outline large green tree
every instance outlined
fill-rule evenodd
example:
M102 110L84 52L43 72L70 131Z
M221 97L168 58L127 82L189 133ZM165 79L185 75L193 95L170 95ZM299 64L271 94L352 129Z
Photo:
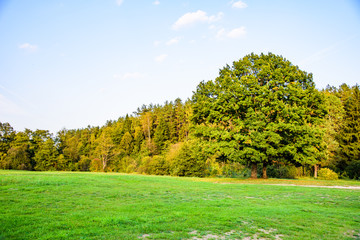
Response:
M339 142L340 154L342 165L343 171L345 167L347 172L351 178L360 178L360 90L358 85L351 88L345 85L341 85L339 93L344 104L345 114L344 119L342 124L337 138Z
M16 133L12 127L9 123L1 123L0 121L0 163L1 165L1 161L5 158L7 153L10 148L10 144L14 139Z
M339 132L342 124L345 112L343 105L340 99L337 95L337 89L329 86L324 90L322 92L325 98L326 108L328 113L325 118L323 125L325 132L324 141L326 145L325 157L321 163L322 166L331 167L329 168L335 169L337 164L339 160L338 151L339 153L339 144L337 138Z
M316 165L321 157L322 145L322 132L318 126L326 112L323 97L316 89L311 74L306 73L281 56L270 53L261 55L251 54L246 56L238 61L233 62L232 66L228 65L220 70L219 76L214 81L200 82L192 98L193 104L193 121L196 125L195 130L195 135L208 142L215 153L222 158L232 161L244 161L252 166L252 177L257 178L257 167L258 163L263 163L263 177L266 178L266 166L276 160L291 162L295 164L307 164Z
M7 155L4 161L6 163L6 167L4 168L11 169L28 170L32 170L34 164L35 164L32 160L31 162L30 146L31 142L30 141L29 131L25 131L27 132L20 132L16 133L16 135L14 139L10 144L11 148L8 150Z

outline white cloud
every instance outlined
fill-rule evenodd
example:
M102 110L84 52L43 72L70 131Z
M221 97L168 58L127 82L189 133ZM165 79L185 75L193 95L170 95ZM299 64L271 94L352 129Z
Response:
M116 0L116 4L119 6L121 6L123 4L124 0Z
M35 51L39 48L35 45L34 45L27 43L26 43L19 45L19 48L22 49L29 51Z
M233 2L232 4L232 8L240 8L240 9L248 7L247 6L247 4L241 1L236 1L238 2Z
M153 42L153 45L156 47L160 45L161 43L162 42L157 40Z
M241 27L233 29L228 32L223 28L218 31L216 37L216 38L220 39L227 38L234 38L232 39L240 38L244 37L247 34L246 29L244 26Z
M174 37L176 38L173 38L166 42L166 45L171 46L169 45L177 44L180 40L182 38L178 37Z
M221 29L217 32L217 33L216 37L220 39L221 38L225 35L225 29L223 28Z
M157 0L153 2L153 5L159 5L160 3L161 2Z
M180 17L173 25L172 28L175 30L177 30L184 27L192 25L199 22L206 23L211 23L219 20L222 18L223 14L224 13L220 12L216 15L208 16L206 12L199 10L195 12L189 12Z
M241 27L237 28L236 28L230 31L227 35L227 37L232 38L240 38L245 36L246 34L246 30L244 26Z
M216 29L216 26L214 25L210 25L208 28L211 30Z
M154 59L156 62L160 62L159 63L164 61L168 56L167 54L163 54L158 56L157 55Z
M128 80L133 79L131 80L136 79L143 78L145 75L141 73L137 72L127 72L129 73L121 74L123 75L115 74L114 73L113 78L116 79Z

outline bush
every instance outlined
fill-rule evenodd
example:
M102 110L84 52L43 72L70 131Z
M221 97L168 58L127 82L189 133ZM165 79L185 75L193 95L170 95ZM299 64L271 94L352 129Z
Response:
M171 146L169 151L166 157L166 159L169 164L169 171L170 175L176 176L199 177L203 177L205 169L205 158L197 141L190 140L185 142L176 144Z
M325 180L337 180L338 178L338 174L333 171L330 169L327 168L323 168L319 170L318 175L318 179Z
M302 167L297 167L290 165L291 166L277 165L272 165L267 167L267 173L268 177L273 178L279 178L294 179L304 177L308 177L310 176L310 172L307 168L303 169Z
M90 171L95 172L99 172L103 171L102 167L102 163L100 159L96 158L92 160L90 164Z
M348 174L349 178L353 179L357 180L355 179L360 179L360 161L354 161L350 163L346 168L346 173Z
M247 167L238 162L219 162L216 157L216 155L215 155L208 158L205 163L205 167L204 176L217 177L241 178L246 178L250 177L250 169L246 168Z
M91 159L90 158L85 156L81 156L80 161L78 163L78 169L81 171L89 171L91 163Z
M169 172L168 167L166 163L166 161L164 157L160 155L156 155L151 158L148 164L148 174L161 175L168 175Z

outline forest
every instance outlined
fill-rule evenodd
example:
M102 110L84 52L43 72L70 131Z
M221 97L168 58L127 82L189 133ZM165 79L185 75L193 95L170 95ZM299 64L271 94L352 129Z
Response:
M329 86L321 90L316 89L312 74L303 71L281 56L269 54L250 54L221 69L216 79L200 82L192 97L184 102L180 98L160 104L143 105L134 112L115 120L110 120L103 126L90 126L80 129L62 129L54 135L47 130L33 130L15 131L9 122L0 122L0 169L11 169L37 171L73 171L116 172L160 175L205 177L209 176L230 177L269 177L282 178L317 177L323 174L333 174L337 177L347 179L360 179L360 90L358 85L350 86L343 84L337 87Z

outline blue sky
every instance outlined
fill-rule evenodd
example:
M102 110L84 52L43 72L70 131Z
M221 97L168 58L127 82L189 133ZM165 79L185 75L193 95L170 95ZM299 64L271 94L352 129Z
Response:
M328 84L336 86L346 83L352 86L360 82L360 3L355 0L295 0L291 1L281 0L266 1L244 0L193 1L177 0L66 0L34 1L18 0L8 1L0 0L0 122L9 122L16 130L33 129L47 129L54 133L64 128L70 129L104 125L107 120L113 120L131 113L144 104L162 104L167 100L174 100L178 97L184 100L190 97L200 81L214 79L220 68L250 53L271 52L285 57L301 69L314 74L314 80L318 89L324 88Z

